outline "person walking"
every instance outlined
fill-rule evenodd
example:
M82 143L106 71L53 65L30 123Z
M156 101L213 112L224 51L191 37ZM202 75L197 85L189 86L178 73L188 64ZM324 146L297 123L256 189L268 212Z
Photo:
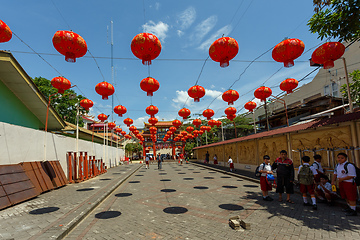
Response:
M162 158L159 152L157 156L158 165L158 169L162 169Z
M207 152L205 155L205 163L207 163L208 165L209 161L209 157L210 155L208 151Z
M146 155L145 161L146 165L146 169L150 168L149 167L149 162L150 160L149 155Z
M290 199L290 195L294 193L293 180L294 182L294 170L293 161L287 157L287 151L281 149L280 153L280 157L276 159L272 166L273 170L277 169L276 174L277 172L277 186L276 191L279 195L279 202L283 202L282 195L284 192L284 187L286 190L287 197L285 202L290 203L295 203Z
M229 155L229 158L228 163L230 168L230 172L233 172L234 168L234 164L233 161Z

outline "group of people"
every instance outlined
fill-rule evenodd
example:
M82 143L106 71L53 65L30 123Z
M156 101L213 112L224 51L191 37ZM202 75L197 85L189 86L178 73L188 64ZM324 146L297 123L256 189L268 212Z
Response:
M339 191L342 198L346 200L348 208L344 209L347 216L356 216L357 187L354 181L356 174L355 166L347 161L348 157L345 153L341 153L337 154L337 164L335 167L333 177L331 183L329 183L329 179L321 165L321 155L314 155L314 163L310 166L310 156L302 156L302 163L298 169L298 181L300 185L300 191L303 197L304 206L311 206L313 210L317 210L317 198L320 202L324 202L332 205L334 199L337 198L336 187L336 180L339 184ZM277 158L271 166L270 162L270 158L267 154L263 158L263 163L259 166L258 170L261 174L260 178L260 182L263 198L266 201L270 201L274 200L268 194L272 189L272 185L267 178L272 175L275 168L277 176L276 183L276 191L279 195L279 202L283 201L283 194L285 188L286 196L286 202L291 204L295 203L290 198L294 191L294 166L292 160L288 158L286 150L282 150L280 153L280 157ZM311 202L308 201L307 193L311 196Z

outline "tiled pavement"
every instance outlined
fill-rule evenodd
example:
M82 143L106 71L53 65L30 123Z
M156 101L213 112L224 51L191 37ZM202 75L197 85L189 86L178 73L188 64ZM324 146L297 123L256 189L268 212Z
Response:
M33 199L19 204L6 209L0 210L0 239L13 239L17 240L24 239L55 239L60 237L70 229L73 225L93 208L97 206L105 197L121 183L142 165L136 164L132 165L124 165L109 169L107 173L96 177L84 182L76 184L70 184L59 189L44 193Z
M121 185L68 235L65 239L335 239L360 239L360 216L354 217L346 217L340 208L319 204L318 210L314 211L302 205L302 199L300 195L293 195L294 205L276 201L266 202L261 199L260 189L258 185L250 181L191 164L178 165L174 163L165 163L160 172L154 164L147 171L144 167L133 175ZM239 214L242 219L251 224L251 229L235 231L228 226L228 218ZM275 193L271 193L274 199L278 198Z

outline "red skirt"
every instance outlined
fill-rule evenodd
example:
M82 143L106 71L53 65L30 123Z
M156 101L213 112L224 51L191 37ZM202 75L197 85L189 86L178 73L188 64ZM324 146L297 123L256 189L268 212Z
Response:
M234 164L232 163L230 163L230 168L233 169L234 168Z

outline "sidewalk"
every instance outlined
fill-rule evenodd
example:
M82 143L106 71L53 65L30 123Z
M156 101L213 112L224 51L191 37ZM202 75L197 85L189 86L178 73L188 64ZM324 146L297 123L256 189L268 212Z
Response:
M60 239L68 233L73 228L92 210L96 207L123 182L140 168L143 164L132 164L128 165L123 165L108 169L107 173L101 175L81 183L73 184L69 184L59 189L44 193L35 198L6 209L0 211L0 239Z

